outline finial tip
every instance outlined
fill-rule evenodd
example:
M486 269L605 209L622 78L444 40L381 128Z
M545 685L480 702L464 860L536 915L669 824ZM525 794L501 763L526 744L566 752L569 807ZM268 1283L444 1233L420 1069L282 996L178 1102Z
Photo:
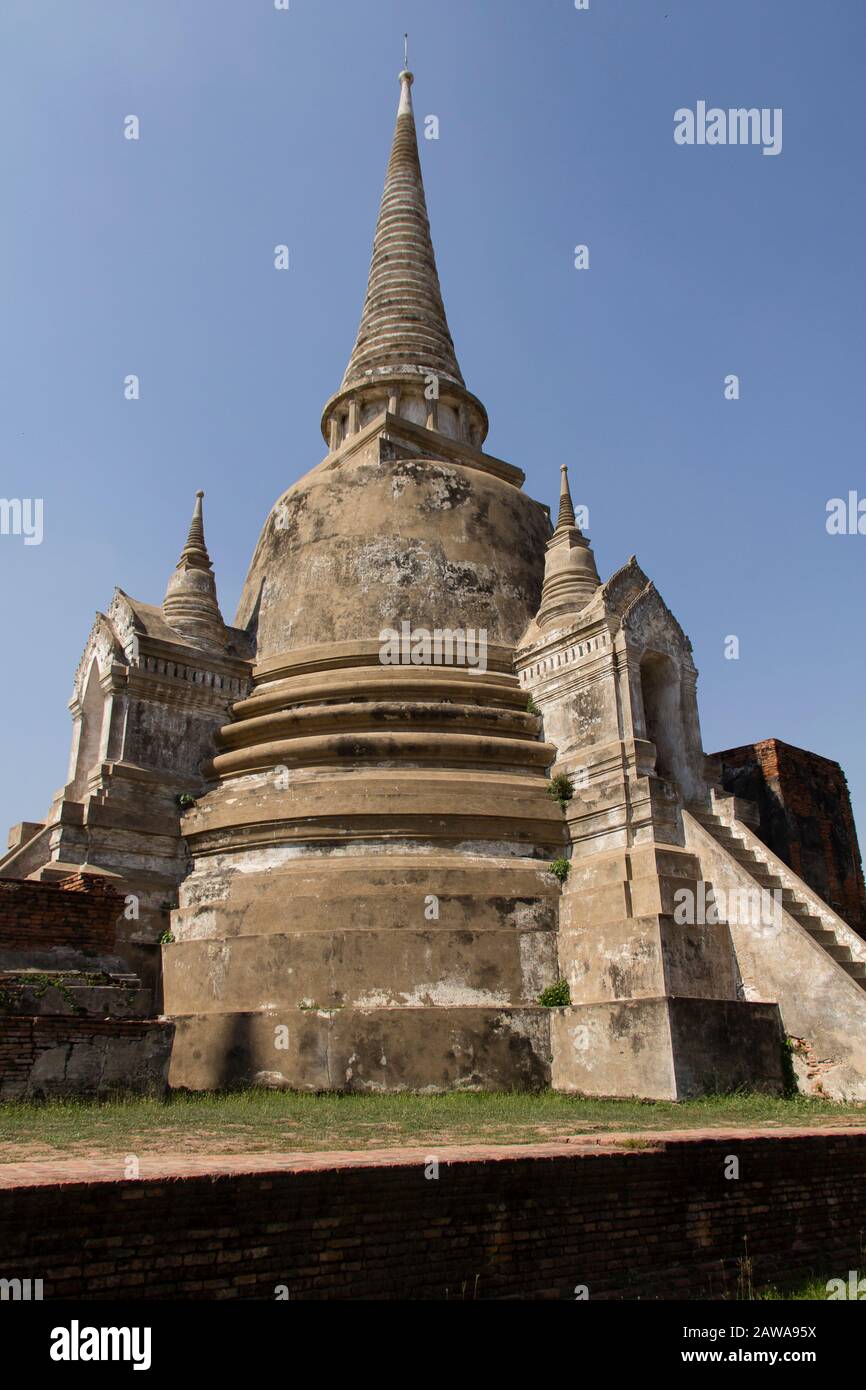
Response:
M407 83L411 86L414 80L414 76L409 68L408 42L409 38L408 33L404 33L404 64L399 76L400 84Z

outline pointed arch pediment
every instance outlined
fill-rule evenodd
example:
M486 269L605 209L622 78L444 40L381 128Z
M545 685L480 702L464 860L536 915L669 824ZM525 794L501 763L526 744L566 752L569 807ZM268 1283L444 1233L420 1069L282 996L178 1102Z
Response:
M146 633L146 628L131 599L123 590L116 587L109 610L109 619L128 660L134 663L138 658L138 638Z
M633 554L627 562L606 581L601 590L605 607L622 617L629 607L650 582Z
M92 666L96 662L100 677L105 675L115 662L125 663L126 655L119 636L112 622L106 614L97 611L95 619L76 670L73 683L73 703L83 703L85 693Z
M665 603L652 581L648 581L640 593L629 602L622 616L623 627L634 645L643 650L651 650L670 654L691 664L691 642L676 618Z

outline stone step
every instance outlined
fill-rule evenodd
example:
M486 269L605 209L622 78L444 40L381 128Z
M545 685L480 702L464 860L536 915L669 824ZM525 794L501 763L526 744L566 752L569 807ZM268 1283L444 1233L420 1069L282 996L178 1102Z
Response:
M166 1015L255 1013L262 1005L261 959L268 965L267 1007L280 1010L289 1026L305 1031L311 1014L349 1008L374 1010L422 1007L433 1013L450 1007L521 1007L534 1005L542 988L558 979L557 934L552 930L447 930L436 922L416 928L285 932L227 938L220 943L219 973L213 972L213 942L205 938L178 940L164 948L163 1005ZM339 974L335 979L335 961L339 963Z
M24 979L37 977L41 980L64 981L70 984L92 984L115 985L125 987L140 987L140 978L136 973L109 971L97 969L89 971L78 968L65 969L16 966L11 968L0 969L0 982L13 983L20 982Z
M0 971L0 1013L45 1017L56 1016L76 1016L96 1018L144 1018L153 1012L151 990L142 987L139 977L133 974L111 975L104 972L58 971L16 969Z
M837 939L834 933L824 928L820 920L816 918L795 918L801 926L813 936L822 938L822 944L830 944L835 943ZM830 937L830 943L823 939L827 937Z
M701 824L711 828L722 824L721 818L714 813L699 809L690 809L690 814Z
M824 948L830 956L840 964L847 964L852 962L852 956L849 948L843 944L837 943L834 937L834 943Z
M783 898L782 905L785 911L802 925L819 929L825 929L822 919L798 902L786 903Z
M391 929L409 932L420 928L427 932L445 931L556 930L561 889L547 862L541 861L530 871L545 893L517 895L492 891L455 893L442 886L432 907L428 900L428 890L435 877L420 889L411 884L380 893L329 894L325 908L320 892L294 891L289 876L274 875L273 882L262 886L254 883L237 885L232 903L220 909L224 937L232 938L252 932L261 936L290 934L295 932L374 931ZM177 941L208 938L215 906L209 901L197 901L174 912L172 930Z
M857 961L849 960L840 963L847 973L856 981L866 986L866 964Z
M93 955L66 947L28 946L0 948L0 974L15 971L45 974L63 974L76 972L90 975L100 973L123 979L128 970L128 964L117 955Z
M289 1020L289 1048L275 1050L274 1029L287 1023L284 1007L226 1014L200 1013L177 1016L169 1077L172 1088L198 1090L222 1089L255 1085L275 1089L383 1092L473 1090L507 1091L539 1089L550 1085L550 1019L558 1010L535 1007L427 1007L351 1009L307 1012ZM767 1005L749 1005L751 1011L768 1009ZM708 1008L718 1007L714 1001L699 1001ZM723 1001L729 1011L734 1001Z
M751 851L744 849L739 850L733 849L728 851L734 860L739 863L752 872L755 866L763 865L764 861L758 859L757 855Z
M835 944L836 939L832 932L825 930L807 928L811 937L821 946L825 949Z

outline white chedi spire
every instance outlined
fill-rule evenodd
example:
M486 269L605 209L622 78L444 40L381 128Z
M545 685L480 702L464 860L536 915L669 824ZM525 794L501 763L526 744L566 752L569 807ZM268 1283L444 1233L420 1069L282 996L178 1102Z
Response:
M226 638L225 626L218 604L212 566L205 542L202 504L204 492L198 491L186 542L177 565L169 580L163 604L163 614L171 627L194 645L209 646L224 646Z
M577 524L569 486L567 467L564 463L561 467L560 504L556 528L546 548L545 559L545 572L541 603L536 620L539 627L543 629L562 625L585 608L601 585L592 549Z

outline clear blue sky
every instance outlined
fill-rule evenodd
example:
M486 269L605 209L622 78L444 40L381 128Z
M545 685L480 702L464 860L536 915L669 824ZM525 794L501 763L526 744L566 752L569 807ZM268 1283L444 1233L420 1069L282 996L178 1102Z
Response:
M526 469L531 494L554 503L561 462L568 462L604 576L635 553L695 643L705 747L710 751L774 735L842 762L866 831L863 604L866 537L826 535L826 500L866 486L864 459L864 3L850 0L594 0L584 14L569 0L293 0L286 14L259 0L4 0L0 20L3 220L0 226L0 495L45 498L44 544L0 536L2 822L42 817L67 768L71 679L96 609L109 606L113 586L158 603L184 538L196 487L205 487L207 534L224 612L230 620L259 530L277 494L321 459L320 407L339 383L355 336L397 100L403 29L410 29L417 116L439 116L440 141L422 141L422 161L445 301L465 378L491 412L490 450ZM680 148L673 143L673 111L697 103L784 108L783 154L768 159L756 147ZM273 246L291 246L291 271L273 270ZM591 270L573 269L574 244L590 245ZM141 401L123 400L126 374L141 376ZM725 374L741 376L741 400L723 399ZM140 117L141 141L123 140L123 118ZM740 661L724 659L726 635L740 637Z

